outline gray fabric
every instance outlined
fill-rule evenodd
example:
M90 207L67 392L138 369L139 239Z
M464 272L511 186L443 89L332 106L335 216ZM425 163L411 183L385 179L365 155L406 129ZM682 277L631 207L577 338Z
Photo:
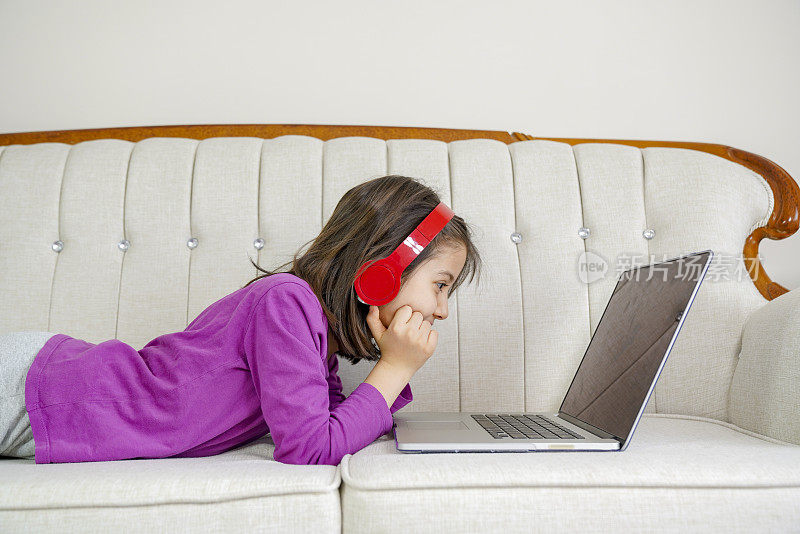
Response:
M54 333L37 331L9 332L0 336L0 456L6 456L22 458L34 458L34 442L29 419L25 404L25 382L28 371L36 355Z

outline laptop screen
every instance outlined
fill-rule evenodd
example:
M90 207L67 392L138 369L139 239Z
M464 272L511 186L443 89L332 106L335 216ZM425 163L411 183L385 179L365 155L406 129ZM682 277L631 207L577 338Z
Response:
M710 253L706 251L663 262L641 266L624 271L619 278L580 365L566 394L559 411L574 417L626 441L651 388L678 326L681 315L685 313L695 288L702 279Z

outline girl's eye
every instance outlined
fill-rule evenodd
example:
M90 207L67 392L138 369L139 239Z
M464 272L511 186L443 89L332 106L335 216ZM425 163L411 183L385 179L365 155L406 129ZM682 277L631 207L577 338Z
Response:
M441 285L441 286L445 287L448 285L445 283L437 283L437 285ZM438 288L441 290L442 288L443 287Z

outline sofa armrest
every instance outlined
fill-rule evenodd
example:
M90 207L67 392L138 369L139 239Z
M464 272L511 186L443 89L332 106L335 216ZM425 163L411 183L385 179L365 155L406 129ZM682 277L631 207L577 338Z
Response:
M741 349L729 392L729 410L730 422L742 428L784 441L800 444L800 288L788 292L768 302L749 316L743 327Z

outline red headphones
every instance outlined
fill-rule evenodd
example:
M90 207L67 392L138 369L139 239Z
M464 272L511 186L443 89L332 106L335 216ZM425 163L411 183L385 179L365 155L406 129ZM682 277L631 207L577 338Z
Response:
M434 209L388 257L364 263L358 271L354 284L358 300L365 304L379 306L383 305L393 300L399 292L401 274L404 270L422 251L447 224L454 217L454 212L441 201Z

